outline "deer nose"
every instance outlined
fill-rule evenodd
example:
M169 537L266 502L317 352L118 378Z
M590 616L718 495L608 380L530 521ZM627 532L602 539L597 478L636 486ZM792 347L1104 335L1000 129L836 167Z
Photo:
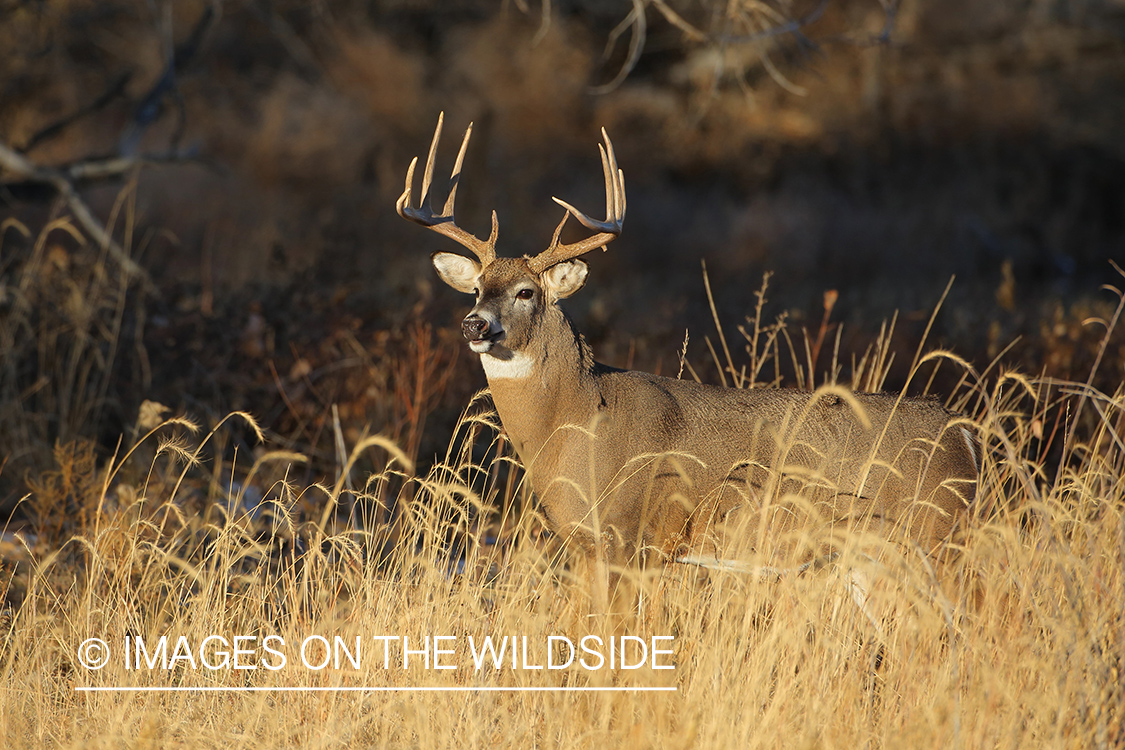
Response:
M462 323L462 330L464 338L470 341L479 341L484 339L488 335L489 329L489 323L485 319L478 315L473 314L466 317Z

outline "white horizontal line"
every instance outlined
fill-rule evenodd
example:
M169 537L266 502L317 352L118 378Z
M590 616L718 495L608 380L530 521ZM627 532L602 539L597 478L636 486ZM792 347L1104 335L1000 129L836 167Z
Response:
M679 689L674 686L603 687L587 686L565 687L545 687L531 686L525 687L473 686L423 686L411 687L389 686L352 686L330 687L307 686L289 687L204 686L198 687L166 686L147 687L143 686L77 686L73 689L77 692L674 692Z

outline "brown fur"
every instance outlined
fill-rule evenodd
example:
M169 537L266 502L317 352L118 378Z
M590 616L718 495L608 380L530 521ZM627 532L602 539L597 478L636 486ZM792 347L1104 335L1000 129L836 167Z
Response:
M652 558L732 560L747 549L761 549L788 529L843 526L875 529L891 539L911 541L930 551L948 537L975 494L977 470L973 438L936 402L876 394L719 388L601 366L556 303L583 287L589 267L578 257L618 237L626 212L624 177L605 129L600 153L606 185L606 219L598 221L556 198L567 211L547 249L533 258L496 258L498 223L495 211L488 240L477 238L455 224L454 202L472 126L467 129L450 179L450 194L440 214L430 207L431 178L442 126L440 116L425 168L419 206L411 199L416 159L408 169L405 188L396 205L400 215L452 239L473 252L477 260L450 253L435 253L432 261L441 278L457 290L477 295L477 304L463 323L463 332L481 357L499 416L527 472L552 528L588 552L604 549L610 562ZM559 236L570 215L593 234L578 242L563 245Z
M482 269L474 261L478 303L470 315L488 315L505 334L482 358L528 357L532 368L525 378L490 377L490 387L499 416L525 468L551 528L591 553L604 540L611 559L680 557L686 550L728 558L781 531L808 525L878 527L886 536L915 542L928 552L948 536L975 493L976 461L966 435L951 414L934 401L880 394L812 393L791 390L723 388L600 366L555 301L578 289L556 290L544 274L533 274L524 259L498 259ZM516 291L533 288L533 299L518 301Z

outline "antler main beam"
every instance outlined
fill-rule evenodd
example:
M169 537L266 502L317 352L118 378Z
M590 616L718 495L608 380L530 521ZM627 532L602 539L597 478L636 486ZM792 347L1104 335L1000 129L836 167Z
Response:
M605 179L606 199L606 218L603 222L593 219L561 199L553 197L554 201L566 209L564 216L554 233L550 247L529 260L529 266L534 273L539 273L556 264L585 254L599 247L603 248L620 234L626 211L626 197L623 171L618 168L612 143L606 131L601 129L606 146L598 145ZM596 234L584 240L569 244L560 244L559 238L564 225L572 214L582 225Z
M437 150L443 125L444 113L441 112L430 147L423 177L421 202L417 208L412 206L412 189L415 170L418 160L415 156L408 169L404 191L396 202L396 208L399 215L452 239L471 251L479 260L482 266L487 266L495 260L495 247L498 236L498 220L496 212L492 211L492 230L488 240L482 240L456 225L454 217L455 199L460 180L463 161L472 132L472 122L467 128L451 175L449 194L440 215L435 215L431 207L431 186Z

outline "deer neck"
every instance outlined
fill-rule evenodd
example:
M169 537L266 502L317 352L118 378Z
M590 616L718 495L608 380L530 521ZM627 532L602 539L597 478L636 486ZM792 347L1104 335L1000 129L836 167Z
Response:
M503 349L497 354L487 353L480 355L497 411L505 430L526 467L531 470L537 458L552 453L544 450L552 440L558 441L565 435L558 428L565 425L588 427L596 413L597 385L593 372L595 365L591 351L583 338L560 308L552 305L543 311L536 323L537 328L528 345L517 351Z

